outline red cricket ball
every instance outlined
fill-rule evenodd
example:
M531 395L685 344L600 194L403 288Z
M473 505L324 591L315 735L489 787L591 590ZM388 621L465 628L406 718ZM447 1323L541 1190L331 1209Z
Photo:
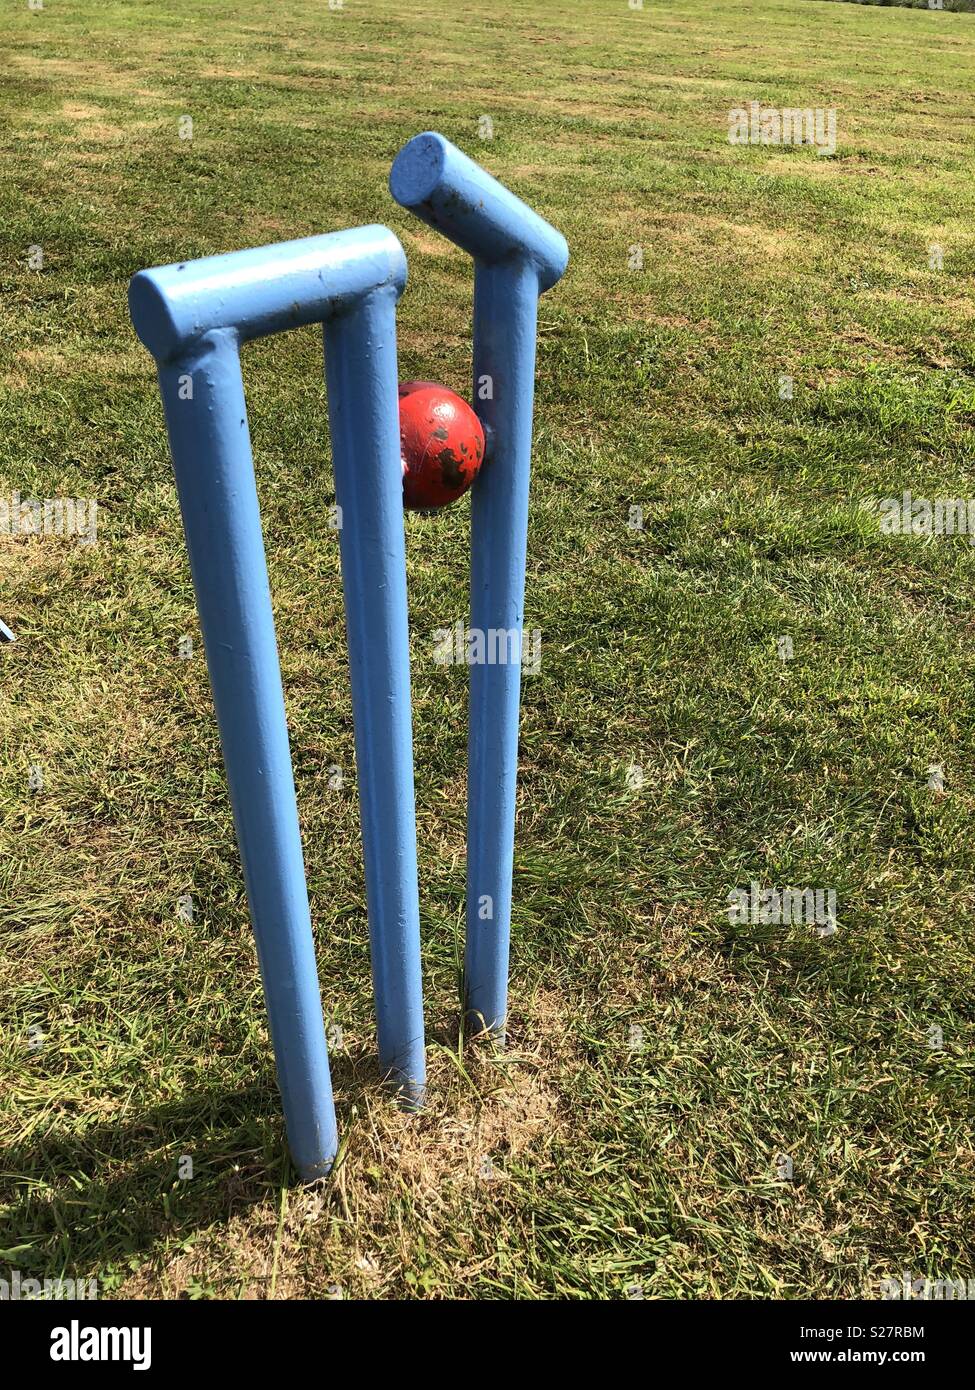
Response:
M399 385L400 436L403 471L404 506L409 509L431 509L447 505L462 495L472 484L480 468L485 452L484 430L478 418L466 401L444 386L429 381L409 381Z

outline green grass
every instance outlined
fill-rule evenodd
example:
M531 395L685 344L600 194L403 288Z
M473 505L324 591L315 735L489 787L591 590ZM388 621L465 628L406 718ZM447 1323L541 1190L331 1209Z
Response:
M885 1276L972 1277L973 809L975 794L974 552L966 540L886 537L862 501L894 495L965 497L972 493L975 29L964 14L779 0L597 0L437 6L400 0L290 3L48 0L42 13L9 6L3 20L0 492L99 499L99 544L0 537L0 614L20 638L0 655L0 1271L100 1278L103 1292L155 1297L619 1298L635 1283L648 1298L876 1297ZM385 187L390 160L408 136L432 126L461 144L566 233L573 257L566 279L542 301L527 623L543 631L542 669L524 688L509 1055L458 1057L455 1039L464 888L465 672L434 664L432 631L466 616L468 504L408 522L422 921L433 1092L424 1116L401 1116L377 1089L349 695L319 335L300 331L247 348L245 367L326 1013L343 1031L333 1064L346 1157L332 1182L306 1191L290 1175L232 824L152 365L127 321L126 282L140 267L379 219L402 236L412 275L400 309L401 374L467 388L471 299L470 263L395 207ZM728 144L728 109L746 103L837 108L837 153ZM727 892L751 882L836 890L839 932L728 922ZM929 788L929 765L944 766L944 794Z
M915 8L932 9L939 8L930 0L840 0L841 3L873 4L882 6L895 5ZM966 12L972 12L975 8L975 0L942 0L940 7L943 11Z

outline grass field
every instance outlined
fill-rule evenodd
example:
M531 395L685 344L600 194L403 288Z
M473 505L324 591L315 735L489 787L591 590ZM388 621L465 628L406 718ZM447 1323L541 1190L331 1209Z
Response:
M885 1276L972 1277L974 642L970 539L885 535L870 498L970 496L975 344L970 278L975 267L975 18L959 14L786 0L593 0L485 4L224 0L50 0L4 10L0 496L97 498L99 541L0 536L0 614L19 640L0 649L0 1272L99 1279L103 1294L144 1297L657 1298L876 1297ZM385 177L400 144L424 128L441 129L563 230L573 254L567 278L542 302L526 623L542 631L542 670L525 681L509 1052L499 1058L455 1047L463 911L466 671L434 663L432 632L466 616L468 504L408 522L421 892L432 1095L421 1117L397 1112L377 1086L350 706L319 339L310 329L249 346L244 360L317 942L345 1157L328 1185L303 1190L290 1175L249 922L154 373L126 315L126 281L138 268L375 220L403 239L412 275L400 309L400 372L468 391L471 282L466 258L393 205ZM748 102L837 109L837 152L728 143L728 110ZM834 890L839 930L729 921L728 891L752 883Z

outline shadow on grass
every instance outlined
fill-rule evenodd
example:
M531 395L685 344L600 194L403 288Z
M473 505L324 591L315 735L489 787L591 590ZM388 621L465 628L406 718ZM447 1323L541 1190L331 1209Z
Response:
M224 1222L252 1206L275 1201L282 1185L300 1183L288 1154L278 1091L270 1068L265 1080L232 1091L211 1073L183 1097L122 1121L90 1125L76 1133L48 1133L0 1152L0 1261L33 1277L104 1277L110 1268L165 1244L170 1247L201 1229ZM346 1112L366 1088L378 1087L381 1079L373 1056L336 1055L332 1059L333 1085L344 1102L338 1104L340 1133Z

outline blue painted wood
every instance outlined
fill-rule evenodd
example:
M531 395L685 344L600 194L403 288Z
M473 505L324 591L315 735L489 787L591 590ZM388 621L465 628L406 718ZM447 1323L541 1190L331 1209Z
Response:
M398 425L395 306L406 280L406 261L397 238L384 227L371 226L139 272L130 285L130 309L137 333L156 358L170 445L264 987L291 1150L302 1176L311 1179L328 1172L337 1151L337 1134L277 649L239 357L241 341L315 322L323 322L336 495L343 523L340 534L381 1067L411 1099L417 1099L425 1085L401 466Z
M568 264L568 247L562 235L442 136L429 131L412 139L399 153L391 170L390 189L396 201L472 255L475 262L473 405L483 423L489 443L487 457L472 490L471 628L499 646L503 633L517 632L516 660L471 665L468 758L468 794L465 1007L468 1027L504 1039L507 1007L521 669L538 296L556 283Z

